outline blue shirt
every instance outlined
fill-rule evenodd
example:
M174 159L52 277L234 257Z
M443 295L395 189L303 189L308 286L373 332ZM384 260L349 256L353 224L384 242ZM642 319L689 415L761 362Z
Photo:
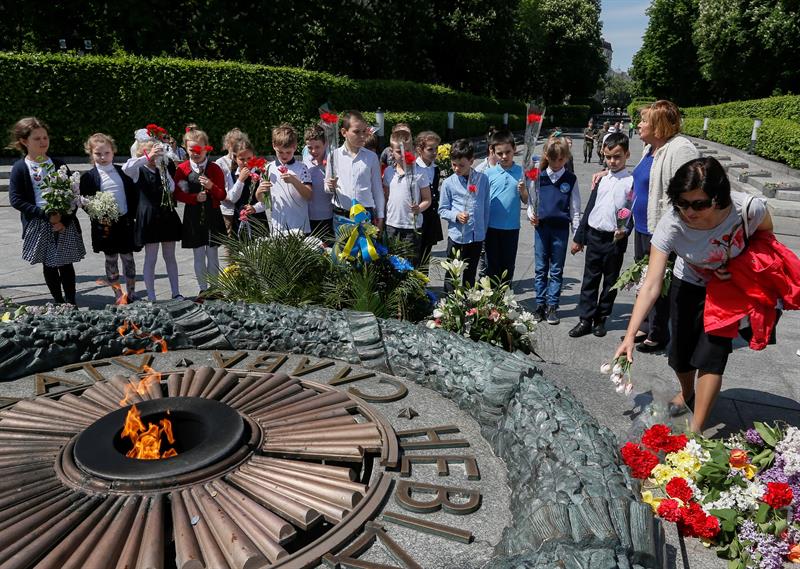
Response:
M448 221L448 235L455 243L464 244L484 241L487 229L490 210L489 183L485 175L472 170L468 178L454 174L445 179L440 188L440 200L439 211L440 217ZM457 221L457 215L464 210L470 214L469 219L465 225ZM467 190L470 184L476 185L476 192L473 194Z
M634 220L634 227L637 232L649 235L647 220L648 199L650 172L653 160L652 152L644 156L633 171L633 185L634 199L632 207L632 212Z
M523 175L522 167L515 163L507 170L498 164L488 169L485 173L489 181L490 189L490 204L489 227L506 230L520 229L520 211L521 205L519 192L517 186Z

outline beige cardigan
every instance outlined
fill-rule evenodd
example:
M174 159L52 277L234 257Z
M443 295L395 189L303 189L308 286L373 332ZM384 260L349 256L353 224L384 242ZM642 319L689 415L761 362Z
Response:
M653 234L658 223L667 207L667 200L666 191L671 179L679 168L687 162L700 157L699 152L692 142L678 134L671 138L661 147L655 151L650 171L648 198L647 219L648 233ZM643 156L647 155L650 150L650 145L646 145Z

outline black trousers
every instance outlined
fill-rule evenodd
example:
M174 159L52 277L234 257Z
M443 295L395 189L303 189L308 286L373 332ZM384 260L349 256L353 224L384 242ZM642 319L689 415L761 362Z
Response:
M64 303L65 301L71 304L76 304L76 276L73 264L72 263L56 267L50 267L43 265L43 275L47 286L56 303Z
M589 227L586 233L585 265L578 309L579 316L582 320L595 321L606 318L611 314L617 293L612 287L618 278L621 270L628 241L627 236L617 241L613 240L614 232L600 231Z
M474 285L480 256L483 245L483 241L469 243L467 244L458 244L448 237L447 258L453 258L456 251L460 251L460 258L467 263L463 276L463 283L470 285ZM445 278L444 288L445 292L451 292L453 288L446 276Z
M648 339L652 342L660 344L666 344L670 338L670 307L669 294L659 298L641 325L641 331L647 333ZM634 231L634 258L636 261L641 260L644 256L649 254L650 248L651 235Z
M515 229L505 230L488 227L487 231L484 246L486 254L486 276L499 279L505 271L506 273L504 280L509 283L513 280L515 264L518 248L519 237L520 229Z

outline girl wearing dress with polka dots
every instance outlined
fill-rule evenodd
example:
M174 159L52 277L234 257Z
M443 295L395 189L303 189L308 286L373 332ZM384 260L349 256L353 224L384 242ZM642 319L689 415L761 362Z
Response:
M12 128L9 147L23 152L23 158L15 162L10 175L9 196L11 206L19 210L23 229L23 259L33 264L42 264L45 282L55 302L76 304L76 278L74 264L86 256L80 225L75 215L75 204L66 211L49 211L44 195L47 190L47 170L56 171L65 165L61 160L49 158L49 127L36 117L21 118Z

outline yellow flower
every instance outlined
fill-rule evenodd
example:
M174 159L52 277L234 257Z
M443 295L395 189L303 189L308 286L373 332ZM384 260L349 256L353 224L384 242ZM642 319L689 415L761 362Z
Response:
M752 464L748 463L743 466L744 467L738 468L730 468L734 472L738 471L742 473L748 480L752 480L757 472L757 467Z
M426 275L420 271L416 270L412 272L412 274L421 281L426 284L430 282L430 280L427 275Z
M660 498L654 497L651 491L642 491L641 495L643 503L650 505L652 509L654 514L657 513L658 508L663 499L664 498Z
M680 477L688 480L692 479L691 472L683 468L675 468L665 464L658 464L653 470L650 475L650 479L654 480L657 485L662 486L675 477Z
M449 160L450 156L451 144L443 144L438 146L436 161L444 161Z
M239 268L237 264L233 263L231 263L222 270L223 274L227 276L232 276L236 275L239 271Z
M0 321L5 322L7 322L11 320L11 313L9 312L5 312L0 320Z
M679 451L677 452L666 454L665 462L674 468L683 470L689 473L697 472L702 465L698 458L684 451Z

